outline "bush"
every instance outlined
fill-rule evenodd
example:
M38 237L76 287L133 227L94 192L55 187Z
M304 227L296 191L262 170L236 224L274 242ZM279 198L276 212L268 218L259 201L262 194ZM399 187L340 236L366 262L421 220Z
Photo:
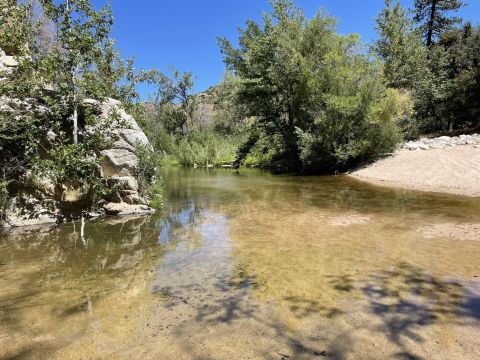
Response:
M190 137L179 140L178 144L173 154L182 166L192 166L196 164L200 166L205 166L209 165L216 166L231 164L235 161L237 149L243 140L243 136L226 135L222 135L212 132L194 132Z
M139 192L141 196L149 200L151 206L157 209L162 208L164 204L163 182L157 171L157 165L159 161L158 157L150 147L141 143L137 143L135 152L138 159L138 163L136 171L137 180L139 185Z
M387 89L382 66L365 55L356 35L341 36L335 31L335 20L321 12L311 19L307 19L301 10L296 8L290 0L277 0L272 2L274 12L264 15L262 25L249 20L246 28L240 31L239 48L235 48L227 39L221 39L220 43L226 64L238 78L239 89L236 97L237 105L245 108L245 115L256 119L257 127L261 133L259 139L267 138L268 151L256 152L271 155L271 163L277 170L327 173L343 170L391 151L400 139L399 131L394 121L398 111L394 94Z

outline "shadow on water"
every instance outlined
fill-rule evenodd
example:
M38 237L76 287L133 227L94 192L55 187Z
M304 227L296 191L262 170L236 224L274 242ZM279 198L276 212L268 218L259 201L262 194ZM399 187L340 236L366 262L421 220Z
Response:
M166 170L168 207L164 214L155 218L110 219L87 224L85 241L81 241L70 224L49 231L0 237L0 332L21 334L24 338L33 337L17 344L2 359L32 358L40 353L46 357L70 345L85 333L93 321L82 322L82 318L90 316L100 300L111 297L110 307L121 296L142 288L160 305L162 318L155 313L150 321L162 328L171 326L171 333L181 348L180 354L196 359L219 358L220 346L231 358L286 359L345 359L369 354L369 348L376 339L392 359L422 359L421 347L429 341L430 332L434 327L468 326L480 329L480 296L466 280L432 275L434 268L416 266L406 260L413 250L398 253L401 258L375 263L377 246L388 252L387 240L370 239L362 234L363 228L332 230L328 222L330 212L338 215L352 210L362 214L380 214L394 218L434 217L449 221L475 219L480 209L480 203L466 198L378 188L343 177L310 178L262 175L255 172L210 171L207 177L203 171ZM75 331L55 342L37 335L62 332L64 323L76 321ZM250 217L243 217L236 228L231 225L242 213L251 212ZM32 322L38 312L46 319L41 325ZM285 221L306 212L306 216L297 218L286 227ZM400 234L410 221L396 225ZM105 318L111 316L108 308L100 315ZM357 230L362 235L354 241L352 237ZM324 222L323 226L313 227L312 222ZM317 215L325 213L327 217L320 221ZM232 353L233 349L252 353ZM265 221L277 217L277 223ZM323 238L325 233L337 239ZM279 232L269 232L274 225ZM149 346L157 350L154 340ZM166 344L173 340L164 336Z
M316 317L336 322L337 329L332 329L332 334L321 333L311 337L289 330L281 319L263 313L257 302L249 301L249 296L271 290L265 288L265 283L271 280L267 277L260 278L255 275L255 269L247 271L240 266L234 270L230 280L223 280L217 287L225 294L217 298L205 298L201 304L189 303L195 310L195 329L225 325L232 326L237 322L255 323L258 329L271 329L278 341L286 343L284 354L261 354L261 358L312 358L320 356L337 359L347 358L353 348L360 345L359 334L367 330L370 338L386 336L386 342L394 351L391 356L400 359L421 359L417 349L411 347L412 343L423 345L432 326L446 327L469 324L478 328L480 316L480 298L465 281L432 276L428 270L400 260L383 270L372 265L369 271L362 274L324 275L329 294L338 299L337 303L325 302L322 298L310 296L307 288L304 295L288 295L275 298L276 302L285 304L291 315L300 320L309 320ZM254 171L235 174L225 171L212 170L207 177L204 170L187 170L173 171L167 175L167 191L169 199L175 203L182 203L187 199L221 211L226 207L228 216L235 217L235 204L248 204L240 207L238 211L272 211L283 211L287 208L293 214L301 212L310 207L334 211L356 211L363 214L378 214L391 217L401 216L406 219L433 218L439 221L475 221L480 210L479 200L464 197L376 187L345 177L306 178L283 176L258 176ZM341 303L345 300L363 306L359 311L364 312L366 320L357 325L342 328L338 323L348 321L353 311ZM187 338L191 330L180 326L177 336ZM398 224L398 231L404 231L409 221L405 221L406 225ZM195 348L186 348L186 352L195 354ZM243 236L257 236L253 231ZM267 229L271 224L265 223L263 227ZM253 225L245 222L244 227ZM285 229L291 233L295 229Z
M369 313L368 321L338 332L333 329L334 336L307 336L301 335L285 326L281 319L274 316L268 316L260 309L258 304L249 300L250 287L239 287L238 283L230 282L228 293L211 301L201 301L195 309L197 328L231 325L236 322L246 322L261 332L272 331L278 343L284 344L283 350L261 354L261 359L297 359L323 357L331 359L346 359L357 344L357 333L367 330L372 338L385 335L393 350L392 359L424 359L410 348L411 341L420 345L425 341L425 330L434 325L462 325L469 323L480 328L480 297L472 293L456 280L443 280L430 275L422 269L402 262L392 270L385 270L378 273L371 274L365 279L354 279L350 276L329 276L329 285L341 296L359 291L363 296L360 301L365 304L365 311ZM288 297L281 299L287 302L294 316L299 319L311 319L317 316L331 320L349 314L338 308L322 305L321 302L300 297ZM176 335L182 338L189 338L188 329L180 327ZM185 344L188 353L195 353L195 349Z

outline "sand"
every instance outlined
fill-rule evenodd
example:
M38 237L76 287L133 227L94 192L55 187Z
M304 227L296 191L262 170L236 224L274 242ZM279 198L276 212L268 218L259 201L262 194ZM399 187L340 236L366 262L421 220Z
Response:
M480 197L480 149L472 146L460 146L455 148L447 149L422 150L412 151L404 149L397 152L392 156L381 160L369 166L352 173L351 176L374 184L404 188L424 191L439 192L476 197Z

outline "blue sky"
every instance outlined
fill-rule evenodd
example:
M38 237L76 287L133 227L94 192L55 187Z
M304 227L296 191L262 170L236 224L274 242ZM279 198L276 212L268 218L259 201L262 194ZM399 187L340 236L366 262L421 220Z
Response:
M123 57L135 55L137 67L146 69L155 68L166 71L169 65L173 65L178 69L191 71L196 77L194 92L202 91L220 81L225 69L216 40L217 36L224 36L235 42L237 38L237 28L244 25L247 19L261 20L261 12L270 11L268 0L178 0L174 1L162 0L111 0L115 21L113 34ZM314 15L317 10L323 7L338 20L340 33L360 33L363 42L368 42L375 38L374 22L376 16L384 4L384 0L297 0L297 5L302 8L309 17ZM469 4L459 12L460 16L475 23L480 22L480 0L468 0ZM413 4L413 0L401 0L404 6L409 7ZM141 88L142 97L146 97L150 89ZM105 4L105 0L94 0L97 5Z

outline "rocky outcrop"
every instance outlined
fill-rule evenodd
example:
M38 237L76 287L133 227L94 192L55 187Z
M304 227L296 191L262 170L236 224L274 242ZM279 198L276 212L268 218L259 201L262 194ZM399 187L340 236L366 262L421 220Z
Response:
M85 111L90 110L98 117L97 126L102 126L102 132L110 145L97 154L100 164L99 172L105 183L114 190L112 195L102 201L101 214L83 214L87 217L95 217L102 214L113 215L147 214L154 211L148 206L148 200L141 196L137 173L139 160L136 154L136 150L138 146L151 148L149 141L132 116L127 113L119 101L112 99L106 99L102 101L91 99L85 99L82 106ZM78 200L85 189L74 189L64 188L60 193L54 179L36 179L36 189L27 194L19 194L12 198L6 220L0 226L19 226L44 224L58 222L64 216L61 202L74 202ZM12 98L0 97L0 113L15 117L27 114L38 115L48 118L50 114L50 109L42 103L41 99L28 98L23 100ZM8 83L18 63L18 57L13 54L8 55L0 49L0 85ZM53 143L58 134L46 127L43 132L45 137L43 141L47 144ZM97 130L92 126L80 129L80 137L86 138Z
M404 144L403 148L409 150L415 151L416 150L422 150L443 149L454 148L458 146L466 145L470 145L475 147L480 148L480 134L473 134L471 135L462 135L454 137L444 136L439 137L435 138L421 138L415 141L409 141Z
M152 148L145 134L140 128L133 117L126 112L119 101L112 99L107 99L102 102L92 99L86 99L83 104L90 108L99 115L102 122L111 122L110 129L108 135L111 145L100 152L102 176L107 180L109 186L116 189L116 195L115 202L107 203L104 207L106 214L118 215L149 213L153 210L148 207L148 202L139 194L139 185L137 179L138 158L136 154L136 147L141 146ZM86 132L93 132L94 128L86 128Z

